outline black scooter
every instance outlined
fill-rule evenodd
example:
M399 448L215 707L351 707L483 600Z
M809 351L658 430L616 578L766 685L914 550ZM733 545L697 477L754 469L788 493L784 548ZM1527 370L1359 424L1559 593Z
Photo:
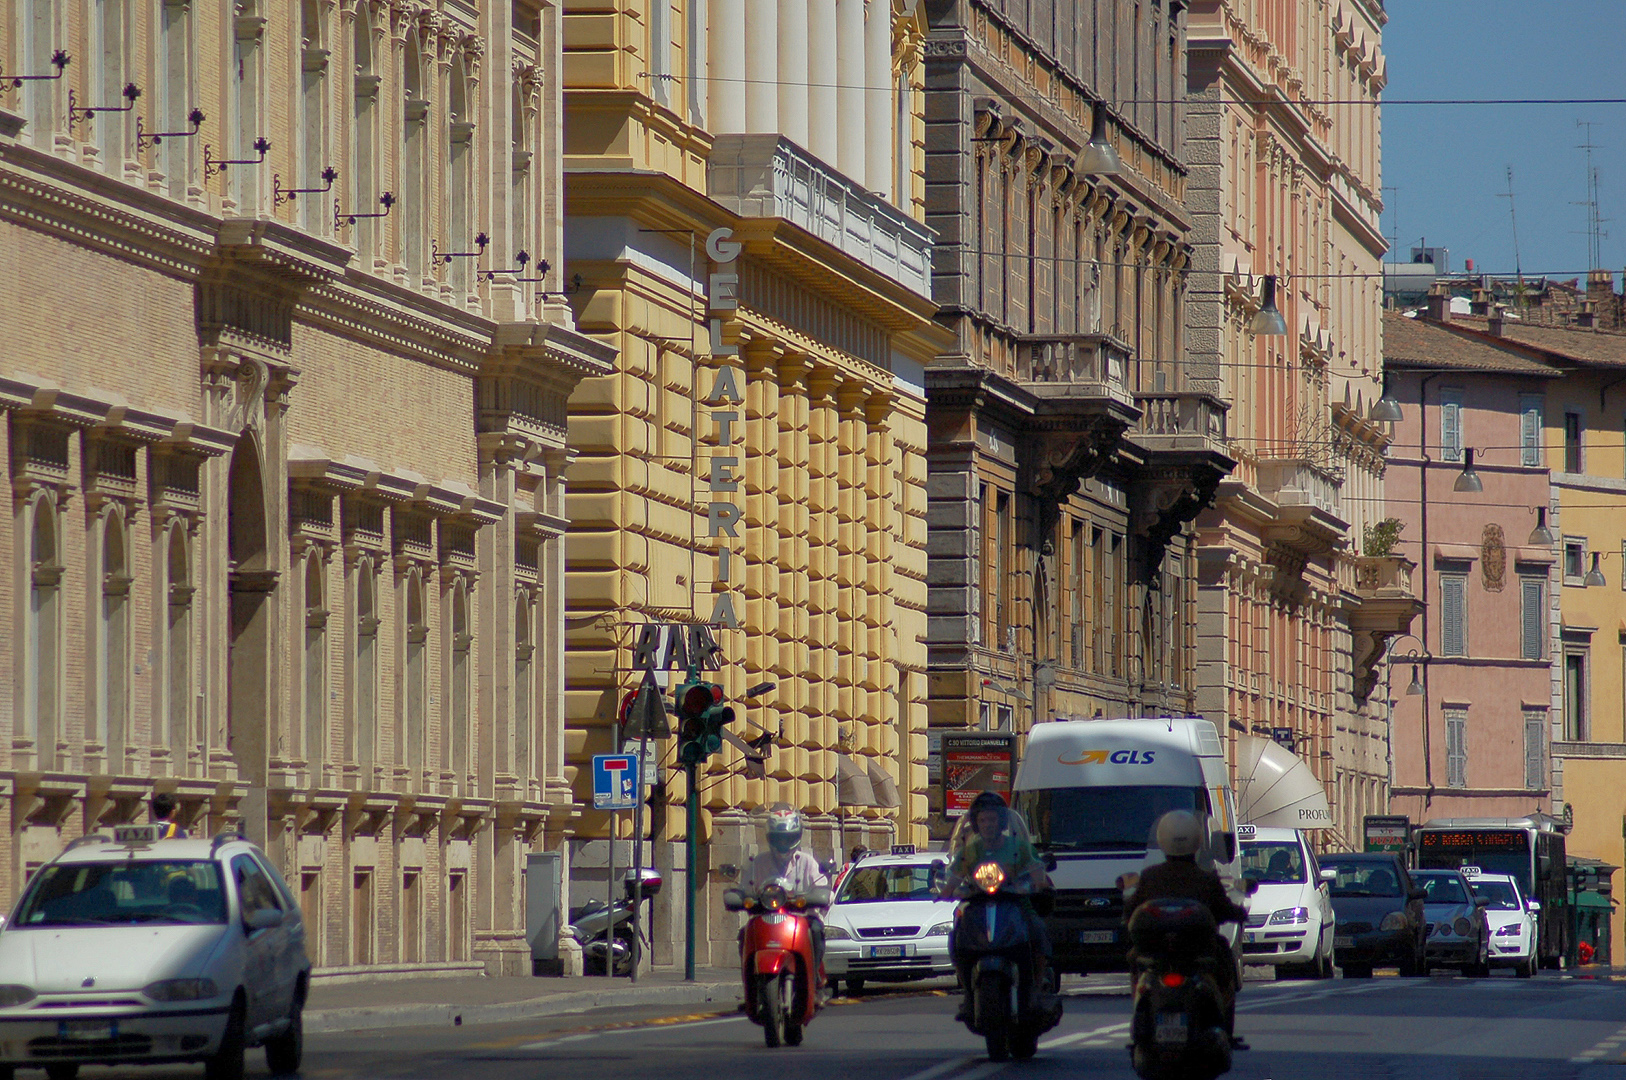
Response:
M1142 904L1129 920L1129 934L1133 949L1133 1009L1130 1050L1134 1071L1144 1080L1211 1080L1232 1068L1231 1011L1226 1008L1217 976L1222 957L1216 946L1217 926L1206 904L1186 899L1155 899Z
M612 911L603 901L593 899L569 912L570 922L566 932L582 945L585 974L629 976L645 945L633 931L632 921L635 874L630 868L623 879L624 896L617 900ZM662 879L658 871L644 867L642 894L643 900L650 901L661 891Z
M1021 899L1031 891L1026 879L1010 882L998 862L985 862L977 867L962 890L962 902L956 912L953 951L958 966L971 972L973 1012L966 1025L973 1033L983 1035L990 1060L1029 1059L1036 1053L1039 1036L1057 1025L1062 1015L1061 997L1047 993L1037 980L1031 938ZM1051 895L1047 890L1034 896L1037 907L1045 903Z

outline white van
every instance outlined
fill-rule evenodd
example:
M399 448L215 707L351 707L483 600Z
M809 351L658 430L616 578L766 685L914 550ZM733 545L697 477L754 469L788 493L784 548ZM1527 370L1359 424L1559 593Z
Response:
M1032 728L1014 787L1014 798L1041 853L1055 856L1056 908L1047 920L1057 971L1076 973L1126 970L1127 942L1123 933L1124 898L1116 879L1164 859L1155 842L1155 824L1167 810L1192 810L1204 824L1207 836L1198 863L1217 870L1233 899L1242 904L1246 895L1238 857L1234 798L1219 736L1211 721L1188 718L1057 721ZM1222 925L1235 948L1239 926Z

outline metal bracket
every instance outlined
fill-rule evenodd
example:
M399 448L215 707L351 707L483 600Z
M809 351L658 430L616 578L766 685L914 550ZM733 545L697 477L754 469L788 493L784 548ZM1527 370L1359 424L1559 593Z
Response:
M212 159L212 147L205 143L204 156L204 178L224 172L229 165L255 165L262 164L271 145L269 140L262 136L255 140L251 147L260 154L258 159Z

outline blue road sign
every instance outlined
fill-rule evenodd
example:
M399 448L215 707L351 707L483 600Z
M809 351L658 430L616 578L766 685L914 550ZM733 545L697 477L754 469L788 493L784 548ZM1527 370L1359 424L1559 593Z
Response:
M599 810L631 810L636 806L640 789L638 760L636 754L615 754L611 755L594 755L593 760L593 806Z

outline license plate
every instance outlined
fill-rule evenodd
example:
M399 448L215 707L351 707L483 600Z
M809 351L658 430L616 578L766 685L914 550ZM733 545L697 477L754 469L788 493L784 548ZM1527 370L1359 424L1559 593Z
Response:
M1182 1044L1187 1041L1188 1033L1187 1018L1185 1014L1166 1014L1157 1016L1155 1032L1155 1041L1159 1044Z
M1334 937L1334 944L1335 948L1353 948L1355 943L1353 936L1338 935Z
M899 958L905 956L905 945L876 945L868 947L867 954L869 958Z
M117 1037L117 1026L115 1021L60 1021L59 1026L59 1037L66 1040L83 1041L111 1041Z
M1084 944L1113 944L1116 940L1116 931L1106 930L1102 931L1082 931L1079 936L1079 943Z

